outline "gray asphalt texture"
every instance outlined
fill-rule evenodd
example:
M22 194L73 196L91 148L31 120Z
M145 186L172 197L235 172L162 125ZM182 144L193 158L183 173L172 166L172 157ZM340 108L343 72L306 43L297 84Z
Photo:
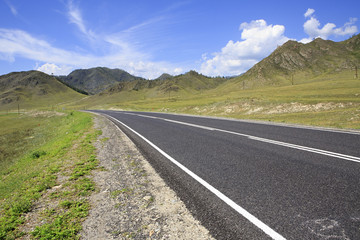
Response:
M93 111L114 117L139 133L260 220L287 239L360 239L360 163L262 142L252 140L246 137L188 126L162 120L133 115L129 112L103 111ZM174 189L192 213L210 232L216 239L270 239L267 235L178 168L149 145L122 125L115 122L135 143L148 160L170 187ZM327 131L221 119L155 113L131 112L135 114L152 116L231 131L274 140L360 157L360 134Z

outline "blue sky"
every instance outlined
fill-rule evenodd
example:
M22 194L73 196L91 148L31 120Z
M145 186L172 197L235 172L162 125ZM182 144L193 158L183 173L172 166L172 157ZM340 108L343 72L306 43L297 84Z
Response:
M231 1L197 0L174 1L168 0L106 0L102 1L88 0L0 0L0 75L15 71L38 70L51 74L60 75L68 74L74 69L100 66L123 69L135 75L151 79L159 76L164 72L175 75L194 70L209 76L229 76L241 74L268 55L280 45L291 39L306 43L317 37L337 41L344 40L359 32L359 22L360 4L359 0L327 1L273 1L235 0Z

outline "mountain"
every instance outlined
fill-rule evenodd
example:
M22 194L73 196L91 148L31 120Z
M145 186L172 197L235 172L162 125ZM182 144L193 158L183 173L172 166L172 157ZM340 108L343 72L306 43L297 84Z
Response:
M174 77L172 75L165 73L162 74L162 75L155 79L153 80L166 80L171 79Z
M60 82L54 77L38 71L27 71L23 72L15 72L0 76L0 109L12 109L17 108L19 103L21 108L46 107L69 101L73 101L81 99L84 95L77 92L66 86Z
M307 81L323 74L329 74L351 69L360 65L360 34L341 42L335 42L318 38L309 43L304 44L294 41L289 41L279 47L271 54L255 65L242 76L235 78L235 81L242 82L244 81L245 87L253 87L265 85L276 85L293 84L297 81Z
M85 69L81 69L75 70L67 76L62 76L60 77L62 81L69 85L86 92L90 94L96 94L103 91L108 88L120 82L127 82L137 80L141 80L144 78L137 77L132 75L125 71L118 69L111 69L104 67L97 67L95 68Z
M182 91L188 93L195 93L201 90L207 90L212 89L218 86L228 80L224 78L213 78L205 76L194 71L190 71L186 73L176 76L172 76L168 74L163 74L158 78L154 80L139 80L128 82L122 82L117 84L103 92L99 95L113 94L118 93L124 91L130 91L135 90L135 91L152 89L151 90L156 92L156 96L160 96L167 93L172 92L177 92Z

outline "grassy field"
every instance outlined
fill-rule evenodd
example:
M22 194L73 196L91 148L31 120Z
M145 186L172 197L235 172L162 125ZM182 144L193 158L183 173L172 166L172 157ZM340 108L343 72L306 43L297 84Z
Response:
M330 73L317 76L311 79L296 78L293 85L267 86L251 89L242 89L242 83L236 80L230 80L214 89L198 91L189 93L183 90L167 93L162 93L155 88L145 89L138 91L123 91L116 94L96 95L71 105L76 108L118 109L144 111L169 112L227 117L242 119L251 119L280 122L341 128L360 129L360 79L354 79L354 72L349 70L337 73Z
M1 168L0 175L0 239L14 239L25 235L37 239L78 239L78 233L81 229L81 221L88 215L89 204L84 196L89 195L95 188L94 184L88 177L91 171L97 167L97 161L92 143L100 133L92 128L92 119L90 115L79 112L29 112L25 114L6 114L0 115L0 141L1 153L0 164ZM37 210L32 207L36 204L44 207ZM33 229L29 230L24 225L33 225Z

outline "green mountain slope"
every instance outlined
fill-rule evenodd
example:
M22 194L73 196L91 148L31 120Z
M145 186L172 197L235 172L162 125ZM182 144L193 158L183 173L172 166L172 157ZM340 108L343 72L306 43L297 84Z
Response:
M190 71L187 73L183 74L173 77L169 75L163 78L159 78L154 80L139 80L130 82L126 82L120 83L116 85L101 93L103 95L108 94L112 94L126 90L139 90L152 89L156 91L158 96L162 96L162 95L171 91L177 92L181 91L194 94L198 91L212 89L216 87L227 80L223 78L213 78L207 77L194 71Z
M56 105L66 102L77 101L85 96L64 85L55 78L44 73L36 71L27 71L25 72L15 72L0 76L0 110L11 109L17 109L19 103L21 108L40 108L45 107L49 108Z
M350 39L340 42L335 42L318 38L308 44L304 44L294 41L290 41L279 47L270 55L258 63L243 75L232 80L238 83L239 87L248 89L254 87L269 86L290 85L314 81L318 78L325 74L334 74L346 70L350 70L360 65L360 35L356 35Z
M111 69L104 67L95 67L97 68L83 69L79 69L72 72L67 76L60 76L61 80L70 85L76 88L84 91L90 94L96 94L120 82L125 82L137 80L142 80L142 78L134 76L125 71L118 69Z

